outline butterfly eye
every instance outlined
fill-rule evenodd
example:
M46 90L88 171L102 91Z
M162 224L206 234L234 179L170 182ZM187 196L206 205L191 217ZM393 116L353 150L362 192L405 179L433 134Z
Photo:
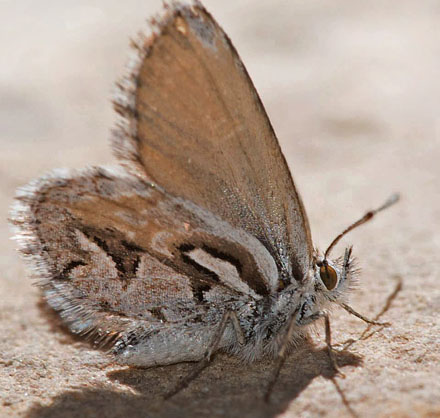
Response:
M337 274L336 272L331 266L327 265L322 265L320 268L320 277L322 281L328 290L332 290L336 287L338 280Z

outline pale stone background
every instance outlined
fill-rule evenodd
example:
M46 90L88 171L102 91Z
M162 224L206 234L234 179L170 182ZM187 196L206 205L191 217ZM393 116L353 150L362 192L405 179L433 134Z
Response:
M401 191L402 202L345 239L353 244L363 271L361 285L350 301L355 308L372 316L381 310L400 276L404 286L383 318L394 325L356 344L338 357L347 378L336 380L352 411L362 417L440 417L440 323L440 236L440 151L440 3L435 0L332 0L223 0L206 0L206 6L224 27L238 49L260 93L277 132L309 214L315 244L323 249L339 231L369 208L381 203L392 191ZM15 252L6 221L15 188L51 169L113 162L107 139L114 119L109 100L113 81L122 74L129 38L145 25L145 18L161 9L160 1L117 0L1 0L0 5L0 190L1 196L0 289L0 415L33 417L132 417L167 416L282 417L348 416L350 412L334 386L323 345L322 327L312 338L312 342L294 352L283 369L270 405L265 405L260 398L274 364L266 362L243 367L235 359L222 355L189 388L164 405L159 397L191 368L190 364L145 371L129 370L113 365L108 357L64 333L39 301L38 291L27 278L24 266ZM334 312L333 331L336 343L359 336L365 325L340 310Z

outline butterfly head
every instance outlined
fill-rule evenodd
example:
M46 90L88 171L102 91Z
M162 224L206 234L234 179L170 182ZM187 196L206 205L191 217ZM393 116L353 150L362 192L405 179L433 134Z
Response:
M338 242L349 232L372 219L377 213L395 204L399 199L399 194L394 194L381 206L373 210L368 211L365 215L355 222L350 225L337 236L328 247L323 256L315 256L315 266L314 273L315 281L322 289L326 297L332 301L336 301L342 298L345 293L353 282L356 275L357 270L353 268L352 247L348 247L345 251L345 256L333 261L329 259L329 255Z
M310 324L322 317L324 313L330 308L331 303L343 304L346 303L346 298L356 279L356 274L357 270L353 268L354 260L352 256L352 247L346 249L344 257L332 260L324 256L317 251L315 252L311 269L310 269L308 278L299 283L295 283L279 292L273 307L275 313L276 321L278 321L280 312L285 314L287 318L293 316L297 325L302 326Z
M354 259L352 256L352 247L348 247L345 251L345 255L335 260L331 260L326 257L317 257L315 262L314 275L314 279L315 287L320 289L326 298L335 302L341 299L352 286L358 271L354 266Z

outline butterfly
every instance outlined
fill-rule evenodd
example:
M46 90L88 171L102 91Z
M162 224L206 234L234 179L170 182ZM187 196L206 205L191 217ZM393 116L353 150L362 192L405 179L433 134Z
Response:
M290 348L307 334L307 326L324 317L329 334L328 310L335 304L369 322L345 303L355 276L351 246L338 260L329 259L330 252L342 236L398 200L395 195L378 209L371 211L340 234L323 255L314 249L306 213L264 107L240 58L227 35L198 1L186 3L175 2L167 6L162 17L152 22L152 33L133 43L134 53L127 76L118 83L114 105L121 118L113 134L113 149L122 166L108 169L100 167L76 171L55 171L19 190L12 218L22 254L29 262L47 301L73 332L91 338L98 345L109 346L118 363L146 367L191 361L206 365L216 351L223 350L249 362L268 356L279 359L278 371Z

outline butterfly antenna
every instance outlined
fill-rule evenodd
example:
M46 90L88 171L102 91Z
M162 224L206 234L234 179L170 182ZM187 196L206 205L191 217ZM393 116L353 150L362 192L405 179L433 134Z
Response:
M372 219L377 213L383 210L388 208L396 203L400 199L400 195L396 193L390 196L384 204L377 208L373 210L368 211L362 218L353 223L337 236L331 243L325 252L324 256L324 260L326 260L331 251L334 247L340 240L343 237L349 232Z

